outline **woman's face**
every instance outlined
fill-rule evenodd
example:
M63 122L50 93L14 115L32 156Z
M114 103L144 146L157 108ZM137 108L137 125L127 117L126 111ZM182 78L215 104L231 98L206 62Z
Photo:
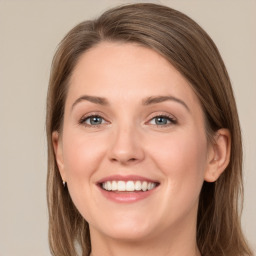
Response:
M121 239L133 239L137 240L158 237L162 235L176 235L182 232L195 232L198 201L200 190L208 167L210 147L207 142L202 109L197 98L189 84L179 72L166 60L154 51L134 44L112 43L103 42L82 55L72 75L66 101L63 127L63 131L61 135L54 133L53 138L58 164L63 180L67 181L68 190L76 207L89 224L91 233Z

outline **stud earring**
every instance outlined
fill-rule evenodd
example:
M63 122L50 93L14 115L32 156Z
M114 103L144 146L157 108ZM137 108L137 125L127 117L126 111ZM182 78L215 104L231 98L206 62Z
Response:
M67 182L63 180L63 185L65 189L66 183Z

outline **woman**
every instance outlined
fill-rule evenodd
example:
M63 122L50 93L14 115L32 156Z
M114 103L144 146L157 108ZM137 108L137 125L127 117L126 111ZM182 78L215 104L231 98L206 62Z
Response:
M92 255L173 255L188 256L252 255L241 231L238 200L242 193L242 152L240 128L235 102L229 78L221 57L214 43L198 25L184 14L163 6L151 4L134 4L113 9L104 13L96 20L83 22L71 30L62 41L53 60L47 103L48 167L49 240L53 255Z

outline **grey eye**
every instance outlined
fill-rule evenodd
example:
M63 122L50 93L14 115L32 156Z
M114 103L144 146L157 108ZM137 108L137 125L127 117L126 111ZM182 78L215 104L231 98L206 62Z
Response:
M155 123L158 125L165 125L171 121L167 119L169 118L163 117L159 116L161 117L156 117L155 119Z
M163 116L159 116L152 118L150 122L150 124L157 125L166 125L171 123L172 122L171 118Z
M93 116L86 118L85 123L89 125L99 125L103 123L104 121L104 119L102 117L98 116Z

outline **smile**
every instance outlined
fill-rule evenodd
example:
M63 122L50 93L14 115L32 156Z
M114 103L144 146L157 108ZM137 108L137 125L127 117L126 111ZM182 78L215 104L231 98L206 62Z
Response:
M148 191L154 189L157 185L157 183L155 182L141 181L140 180L134 181L124 181L120 180L118 181L112 180L114 181L108 181L101 183L101 186L104 190L109 191L125 192L129 192L144 191L142 192Z
M160 182L153 180L149 178L136 175L113 175L104 178L100 180L96 183L97 186L100 190L103 197L116 203L132 203L148 198L152 195L156 193L157 189L160 185Z

